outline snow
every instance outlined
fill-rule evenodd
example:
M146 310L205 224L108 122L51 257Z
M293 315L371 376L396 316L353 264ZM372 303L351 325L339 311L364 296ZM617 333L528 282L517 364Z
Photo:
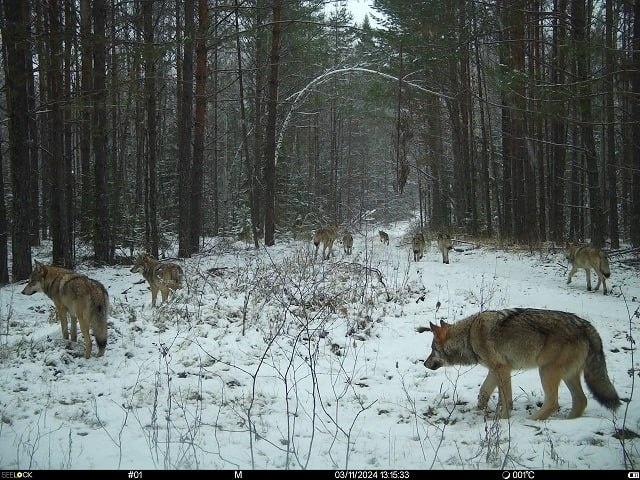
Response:
M314 261L311 238L277 238L277 246L255 250L247 243L221 238L210 239L201 255L182 261L188 284L167 302L152 309L149 287L125 265L96 269L80 264L77 270L101 281L108 289L111 302L108 346L103 357L83 358L83 343L66 344L54 316L52 303L43 293L21 296L22 283L0 289L0 469L231 470L335 469L468 470L487 469L620 470L639 466L638 439L617 440L616 431L640 432L640 409L634 387L639 365L630 336L637 338L640 297L639 272L612 255L611 295L587 291L583 270L566 285L567 265L561 247L532 250L502 249L456 238L449 265L443 264L432 235L423 259L415 263L410 248L411 223L400 222L389 225L370 225L354 233L353 255L345 256L336 242L334 259ZM545 422L527 419L544 398L537 370L513 372L514 411L509 419L495 419L496 391L486 413L475 409L478 391L487 371L483 366L446 367L431 372L422 363L430 353L431 333L415 330L444 319L451 324L481 310L531 307L569 311L593 323L602 337L609 375L624 403L615 414L598 404L585 387L588 403L583 418L566 420L571 401L564 383L559 390L560 411ZM378 241L378 228L391 234L389 247ZM48 264L49 250L42 247L33 257Z

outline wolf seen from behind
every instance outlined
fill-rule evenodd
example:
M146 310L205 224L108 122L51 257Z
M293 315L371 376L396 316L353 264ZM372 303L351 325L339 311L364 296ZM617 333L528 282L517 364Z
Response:
M573 243L567 242L565 246L565 257L571 263L572 267L568 275L567 284L571 283L572 277L580 268L584 269L586 273L587 290L591 292L591 268L595 271L598 279L595 289L597 291L602 283L604 296L608 293L606 285L606 280L611 275L609 263L607 255L599 248L588 246L577 246Z
M70 330L71 341L77 342L77 324L80 323L80 329L84 339L84 358L91 358L92 342L89 331L92 330L98 347L98 358L104 354L107 342L107 320L109 312L109 295L103 284L98 281L87 276L62 267L48 266L36 261L27 284L21 293L25 295L31 295L37 292L43 292L53 301L62 331L62 336L65 340L69 340L68 315L71 321Z
M150 286L152 298L152 307L156 307L157 295L160 291L162 298L162 303L166 303L171 292L182 288L184 280L184 273L182 267L176 263L165 261L159 261L153 256L147 253L141 253L136 258L133 267L129 270L133 273L141 272L144 278Z
M334 254L333 249L334 243L337 238L339 229L338 229L337 225L331 225L318 229L313 236L313 243L315 247L314 258L316 260L320 244L323 244L322 254L323 260L328 259Z
M622 403L608 375L601 337L591 323L571 313L559 311L528 308L517 308L493 311L486 311L472 315L454 324L449 324L443 321L438 325L431 323L430 329L433 333L432 352L423 364L432 371L444 366L482 364L490 370L481 386L478 398L477 409L485 409L493 392L497 386L499 401L499 413L502 418L509 417L513 406L512 397L511 370L538 368L544 394L544 401L541 408L530 417L535 420L545 420L559 409L558 396L559 383L562 379L571 393L572 407L568 418L580 417L588 404L580 381L583 373L586 384L597 401L608 409L615 410Z

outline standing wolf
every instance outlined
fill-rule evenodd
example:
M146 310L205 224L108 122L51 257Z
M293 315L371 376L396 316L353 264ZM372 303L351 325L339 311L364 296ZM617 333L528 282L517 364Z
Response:
M595 270L598 280L595 289L597 292L602 282L603 290L603 294L607 295L606 279L610 277L610 269L607 255L599 249L595 247L585 246L579 247L572 243L567 242L565 249L565 258L572 264L572 268L568 275L567 284L571 283L572 276L576 273L579 268L583 268L586 272L587 290L591 292L591 269Z
M353 237L351 233L350 232L346 232L343 237L343 245L344 251L346 255L351 255L352 251L353 241Z
M453 248L451 239L449 235L444 233L439 233L437 238L438 250L442 253L443 263L449 264L449 251Z
M379 230L379 234L380 242L382 242L384 244L389 245L389 234L381 230Z
M478 409L486 409L489 398L497 386L499 395L500 414L504 418L509 417L512 407L511 370L538 368L545 397L543 406L530 418L543 421L558 410L558 389L561 379L567 386L572 396L572 408L568 418L580 417L588 404L580 382L583 371L586 384L598 402L614 411L621 403L618 395L608 376L601 338L595 328L587 321L573 314L559 311L524 308L486 311L468 317L453 325L442 322L440 327L431 323L433 335L432 352L424 363L427 368L435 370L443 366L481 364L489 368L489 372L481 387L478 397Z
M98 348L98 357L103 356L107 342L107 321L109 306L108 292L101 283L86 276L64 268L45 265L35 260L35 265L28 282L21 293L27 295L31 295L37 292L43 292L52 300L55 306L58 319L61 325L62 335L65 340L69 340L69 333L67 325L67 313L71 318L71 338L72 342L77 342L77 323L79 322L85 345L84 358L91 358L92 341L90 335L90 327L93 332Z
M315 248L314 259L317 258L320 242L323 246L323 259L329 259L333 253L333 246L336 239L338 235L338 227L335 225L331 225L317 230L313 236L313 241Z
M414 261L418 261L423 258L424 251L425 247L425 239L423 234L420 232L413 235L412 241L412 249L414 256Z
M141 272L144 278L149 284L152 296L152 307L156 306L157 293L160 291L162 296L162 304L168 300L169 292L175 290L182 288L184 276L183 270L181 266L175 263L169 262L160 262L151 255L146 253L142 253L137 257L135 262L130 271L133 273Z

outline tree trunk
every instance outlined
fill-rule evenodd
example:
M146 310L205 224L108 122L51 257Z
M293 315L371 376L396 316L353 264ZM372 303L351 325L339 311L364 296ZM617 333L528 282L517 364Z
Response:
M157 210L157 180L156 176L157 164L157 104L156 73L153 19L153 10L154 0L143 0L142 7L145 52L144 56L145 68L145 78L144 85L145 95L147 136L145 162L145 228L146 248L154 257L159 258L159 240Z
M614 87L616 72L615 52L616 47L614 36L614 0L606 0L605 67L607 77L605 83L605 143L606 147L605 162L605 170L607 175L608 191L608 207L609 233L612 249L618 249L620 245L618 219L617 175L618 165L616 149L615 123Z
M29 163L23 160L29 158L28 137L23 133L28 132L27 63L29 53L27 32L28 16L24 16L19 2L3 0L4 18L2 33L3 43L7 53L6 72L5 78L9 120L9 158L11 169L12 199L12 209L15 213L12 224L12 274L14 282L27 278L31 271L30 226L29 218L26 214L29 210ZM6 233L4 239L5 247L0 252L6 263ZM8 280L5 274L0 272L3 280Z
M276 144L276 127L278 100L278 93L280 50L282 0L273 0L272 37L270 59L270 68L267 103L267 119L265 137L265 246L271 246L275 245L275 204L276 170L275 156Z
M200 250L199 241L202 234L202 221L203 173L204 156L205 126L207 109L206 88L207 62L207 51L208 9L206 0L198 0L198 7L199 27L196 45L195 104L194 133L193 162L191 176L191 254L196 253Z
M182 76L180 84L180 96L178 101L180 105L180 112L178 130L179 134L178 147L178 170L179 184L178 193L179 199L178 256L184 258L190 257L191 249L191 224L194 220L191 214L191 187L192 154L193 70L194 1L195 0L184 0L184 24L182 68Z
M49 150L51 156L50 167L50 174L52 179L51 192L51 205L50 212L53 247L53 264L67 268L73 268L71 236L69 229L68 206L72 199L67 198L67 183L71 181L71 172L67 170L64 153L64 119L62 107L64 101L62 68L61 64L62 54L62 36L60 22L60 11L58 2L50 1L49 5L48 14L50 33L48 37L49 44L48 61L48 95L50 108L48 129L50 145Z
M633 160L631 178L630 229L630 239L633 247L640 247L640 128L637 127L640 125L640 0L635 0L633 8L633 34L632 50L633 48L632 61L633 67L630 72L631 78L631 122L634 126L632 129L633 134L632 143L634 152L632 156Z
M92 233L93 205L92 189L91 152L91 121L93 81L93 39L91 33L92 12L90 0L80 0L80 29L82 57L81 64L81 108L78 127L79 143L81 187L80 202L80 236L84 239L89 239Z
M573 36L576 47L576 69L578 88L578 114L580 129L581 143L583 147L585 157L589 197L590 227L591 244L597 247L603 247L605 230L601 200L598 166L592 122L592 116L589 50L590 45L587 28L589 15L585 7L585 0L572 0L572 18Z
M99 264L112 264L111 232L109 222L109 205L107 143L106 66L106 31L105 27L107 11L106 0L94 0L93 10L94 26L94 111L92 136L95 162L94 169L95 181L94 240L93 238L95 261Z
M566 98L562 92L551 92L556 104L555 113L550 121L550 129L551 141L548 189L549 193L549 226L551 239L557 244L563 244L565 237L565 204L566 184L565 180L567 131L566 120ZM561 85L565 84L566 63L565 59L566 29L566 23L564 17L567 7L566 0L555 0L554 4L553 27L553 37L551 49L551 85Z
M5 202L6 195L5 192L4 177L3 168L0 168L0 285L5 285L9 283L8 258L8 234L9 224L7 220L7 212ZM0 148L0 166L4 165L2 150ZM3 32L3 38L7 39ZM0 134L0 144L2 139Z

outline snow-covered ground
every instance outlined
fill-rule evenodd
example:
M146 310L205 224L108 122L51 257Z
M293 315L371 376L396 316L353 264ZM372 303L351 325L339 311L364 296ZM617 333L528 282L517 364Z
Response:
M410 248L410 223L401 222L354 232L353 256L345 256L337 243L335 259L314 261L311 241L277 239L277 246L255 250L245 243L215 238L199 256L183 261L188 283L169 303L152 309L149 287L125 265L96 269L80 265L77 270L101 281L110 293L109 343L104 357L84 359L82 343L67 345L55 320L52 302L43 294L21 296L22 283L0 289L0 469L471 469L563 469L620 470L639 466L639 439L622 438L640 432L640 404L634 391L639 365L635 349L639 326L640 282L637 270L625 265L622 257L611 255L610 295L586 291L584 272L579 272L570 285L566 285L567 263L560 248L529 251L504 250L458 240L446 266L431 240L423 259L415 263ZM431 332L418 333L417 328L444 320L453 323L479 310L530 307L570 311L593 323L603 340L610 377L624 403L615 415L597 403L585 388L589 402L583 418L566 420L571 401L568 390L561 384L559 413L547 421L538 422L527 419L544 398L536 370L513 373L514 409L511 419L499 420L475 409L478 391L487 371L481 366L427 370L422 363L430 352ZM380 227L390 233L390 246L381 244L376 233ZM33 256L47 264L51 253L44 248ZM496 392L489 405L495 408Z

